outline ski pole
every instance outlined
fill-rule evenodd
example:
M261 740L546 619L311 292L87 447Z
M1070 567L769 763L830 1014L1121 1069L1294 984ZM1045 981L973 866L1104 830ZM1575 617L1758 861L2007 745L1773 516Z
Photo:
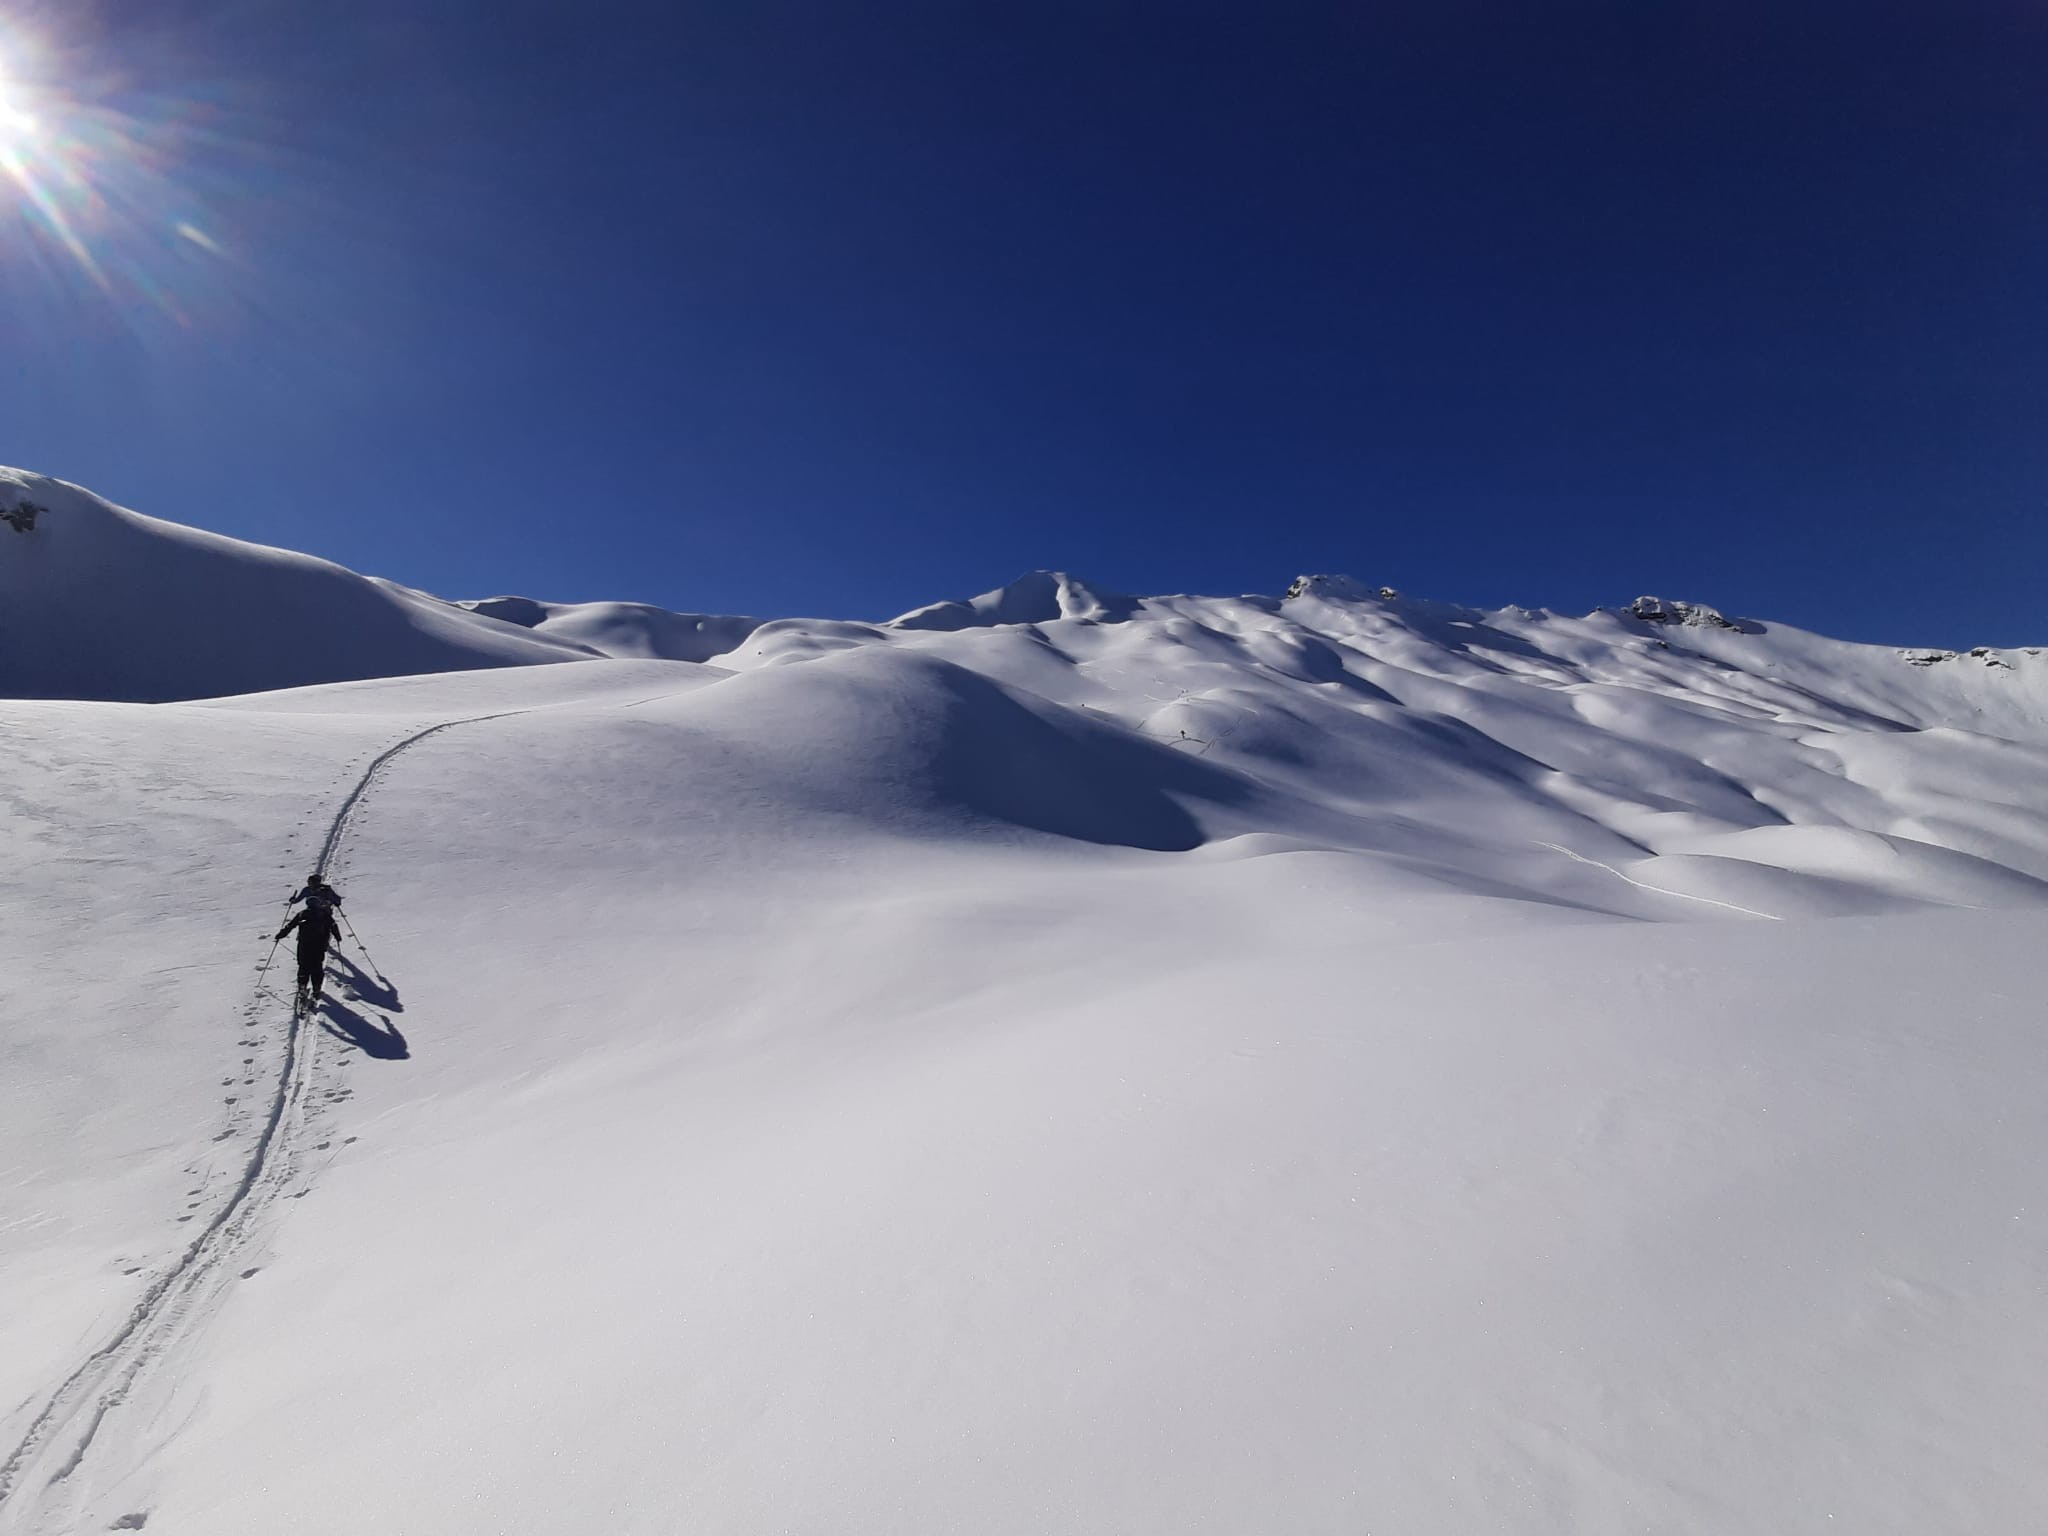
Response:
M374 973L381 977L383 973L353 927L352 923L337 906L336 910L351 939L369 962Z
M260 988L274 958L276 950L281 942L281 936L273 938L273 944L258 972L257 984Z

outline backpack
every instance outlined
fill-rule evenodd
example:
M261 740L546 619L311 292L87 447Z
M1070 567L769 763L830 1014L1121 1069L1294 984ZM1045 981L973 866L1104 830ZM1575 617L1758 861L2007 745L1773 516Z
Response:
M293 901L304 901L309 908L330 914L341 905L341 897L333 888L322 883L318 885L310 883L294 896Z

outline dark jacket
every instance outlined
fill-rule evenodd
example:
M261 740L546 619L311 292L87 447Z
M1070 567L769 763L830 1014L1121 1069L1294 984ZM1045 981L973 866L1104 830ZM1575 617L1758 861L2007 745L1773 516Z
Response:
M276 939L280 940L294 929L299 929L298 947L302 951L324 951L338 936L337 924L329 911L321 906L310 906L293 917L277 932Z

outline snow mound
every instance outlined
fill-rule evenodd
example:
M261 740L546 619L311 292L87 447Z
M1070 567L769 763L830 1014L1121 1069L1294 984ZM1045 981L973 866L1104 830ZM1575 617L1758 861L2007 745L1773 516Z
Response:
M194 530L121 509L73 484L0 467L0 504L38 509L32 522L0 534L0 696L149 702L198 698L353 679L564 661L596 654L579 643L532 634L393 583L369 579L324 560Z
M1130 619L1139 606L1136 599L1093 586L1062 572L1036 570L1004 586L965 601L945 601L914 610L891 621L893 629L953 631L982 626L1036 624L1065 620L1084 620L1109 624Z
M681 613L645 604L625 602L549 603L508 596L461 602L458 606L489 618L521 626L537 634L611 657L707 662L738 647L761 626L762 620L742 616Z
M781 803L824 809L854 824L984 836L1054 838L1085 844L1166 852L1194 849L1207 840L1196 808L1244 804L1257 793L1241 776L1084 712L1065 708L941 658L856 648L798 667L768 668L689 699L689 721L749 761L738 782Z

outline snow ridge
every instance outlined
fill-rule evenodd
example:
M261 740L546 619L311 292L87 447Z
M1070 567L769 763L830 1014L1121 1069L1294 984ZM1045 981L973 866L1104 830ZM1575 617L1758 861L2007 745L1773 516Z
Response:
M863 644L1020 627L1168 621L1189 602L1227 603L1231 599L1137 598L1056 570L1036 570L973 598L933 603L882 623L677 612L631 602L556 603L509 595L454 603L318 559L185 528L119 508L75 485L0 467L0 499L16 532L0 542L0 697L152 702L228 696L332 682L612 657L720 664L754 647L787 661ZM1705 636L1782 637L1808 653L1813 639L1785 626L1730 619L1709 605L1648 597L1577 620L1523 607L1492 611L1405 597L1394 589L1328 573L1298 576L1281 599L1237 599L1339 637L1395 628L1470 655L1471 630L1502 632L1508 645L1572 637L1569 628L1610 618L1666 631L1696 650ZM1712 649L1706 653L1725 666L1776 665L1773 651ZM1895 648L1888 653L1920 668L1937 668L1955 652ZM2013 670L2012 655L1980 648L1968 654L1992 670ZM1845 660L1880 648L1836 646L1832 659Z
M43 510L30 528L0 540L0 698L73 698L158 702L363 678L586 659L599 654L591 648L485 617L394 583L367 578L327 561L182 527L119 508L77 486L16 470L0 469L0 495L32 500Z

